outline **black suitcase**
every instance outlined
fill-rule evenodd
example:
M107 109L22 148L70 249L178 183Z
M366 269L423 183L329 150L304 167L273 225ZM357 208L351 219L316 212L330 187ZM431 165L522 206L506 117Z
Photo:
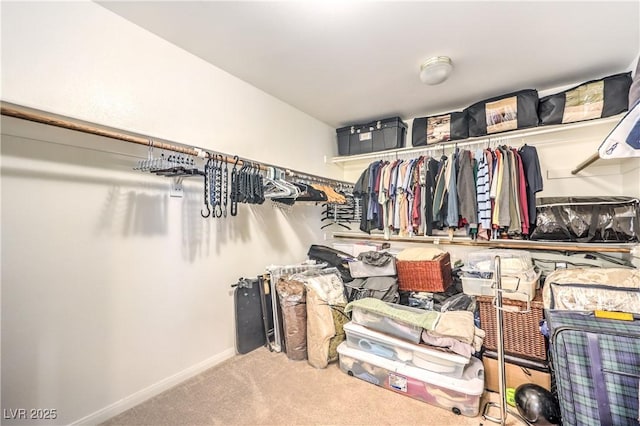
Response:
M260 283L258 279L251 279L241 278L237 283L231 286L235 287L234 294L236 329L236 351L240 354L246 354L261 346L265 345L266 341L265 325L263 317L263 312L261 298Z

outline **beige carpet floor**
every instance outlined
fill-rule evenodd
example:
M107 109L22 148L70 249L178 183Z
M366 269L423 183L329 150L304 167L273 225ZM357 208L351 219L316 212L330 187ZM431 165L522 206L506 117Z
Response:
M463 425L496 424L477 417L458 416L447 410L389 391L343 373L335 362L326 369L315 369L304 361L290 361L283 353L271 353L264 347L247 354L236 356L107 421L103 425ZM480 406L481 413L485 401L489 398L496 402L499 398L497 394L485 393ZM507 425L517 425L522 424L509 415ZM492 415L498 415L497 410L493 410Z

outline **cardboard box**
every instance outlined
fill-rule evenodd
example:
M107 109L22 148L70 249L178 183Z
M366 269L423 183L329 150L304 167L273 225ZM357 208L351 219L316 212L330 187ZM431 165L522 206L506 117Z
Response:
M520 384L533 383L539 385L548 390L551 390L551 377L549 371L542 371L529 367L522 366L514 363L507 362L505 358L505 368L506 384L507 388L517 388ZM498 377L498 364L497 360L483 355L483 363L485 371L485 388L490 391L499 392Z

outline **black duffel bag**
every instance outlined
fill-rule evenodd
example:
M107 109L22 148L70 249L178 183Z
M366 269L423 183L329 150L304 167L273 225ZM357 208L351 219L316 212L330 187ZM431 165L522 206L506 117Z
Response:
M572 242L610 242L614 243L633 242L638 242L638 232L640 225L640 201L636 198L619 196L605 197L588 197L547 197L538 199L536 209L537 213L536 226L530 237L531 240L567 241Z
M311 245L307 254L309 259L328 264L328 265L336 268L340 274L343 282L348 282L353 281L347 262L355 260L350 254L332 248L327 246L319 245Z

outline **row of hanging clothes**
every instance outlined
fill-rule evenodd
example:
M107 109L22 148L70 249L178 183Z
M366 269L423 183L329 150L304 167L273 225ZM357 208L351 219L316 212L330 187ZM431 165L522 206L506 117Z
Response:
M233 165L229 167L229 159L223 154L209 154L201 170L196 163L201 160L189 155L163 154L154 158L152 146L150 147L147 159L139 161L133 169L158 175L175 178L180 183L184 177L199 176L203 178L203 192L204 204L200 213L203 218L225 218L229 215L236 216L238 212L238 204L262 204L268 200L276 207L289 207L298 202L308 202L323 203L334 206L349 204L347 197L351 194L353 185L336 182L329 185L329 180L308 175L291 177L282 169L239 159L238 155L233 157Z
M361 174L355 186L354 195L360 198L361 211L360 230L369 233L373 230L382 230L388 239L391 235L408 236L419 235L430 236L444 232L451 237L456 230L464 230L464 234L474 239L527 238L536 223L535 194L543 189L543 181L536 147L525 145L518 149L505 145L492 147L486 146L475 149L460 149L456 146L449 156L444 153L438 158L428 155L407 159L382 160L371 163Z

